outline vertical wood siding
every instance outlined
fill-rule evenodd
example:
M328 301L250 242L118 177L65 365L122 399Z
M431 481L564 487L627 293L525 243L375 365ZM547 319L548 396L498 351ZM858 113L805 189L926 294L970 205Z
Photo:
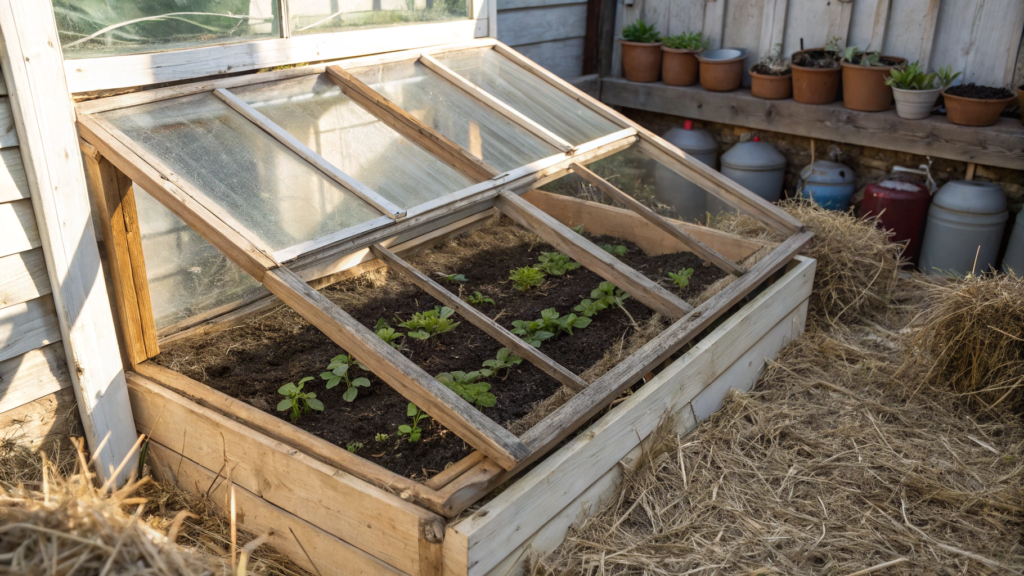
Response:
M564 79L582 75L584 43L586 32L587 0L498 0L498 39Z

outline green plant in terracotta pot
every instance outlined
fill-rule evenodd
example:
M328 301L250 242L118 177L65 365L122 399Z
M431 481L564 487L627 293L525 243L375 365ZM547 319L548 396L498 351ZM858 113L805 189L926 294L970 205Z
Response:
M953 74L951 67L940 68L937 72L925 73L918 61L891 69L885 81L886 85L890 86L893 91L897 113L901 118L915 120L928 117L940 92L962 73Z
M1000 87L979 86L972 83L965 85L949 86L942 92L947 112L947 119L954 124L969 126L990 126L995 124L1003 111L1016 98L1010 90Z
M751 86L751 93L756 97L767 99L786 99L792 95L792 69L790 64L781 54L782 44L777 44L775 48L767 54L755 65L749 71L752 79Z
M857 46L845 48L841 61L843 88L843 103L846 108L861 111L875 112L888 110L893 101L893 93L886 81L892 69L906 62L904 58L884 56L877 52L863 52Z
M665 84L677 86L689 86L697 83L699 64L696 55L708 48L708 40L704 39L701 32L692 32L662 38L662 80Z
M634 22L624 27L622 31L622 37L619 41L621 45L624 74L627 80L638 82L656 82L660 77L662 56L660 35L655 26L647 23L643 19L638 19Z
M835 37L824 48L815 48L794 52L791 58L793 97L797 102L819 105L834 102L837 97L841 74L840 60L842 56L841 38Z

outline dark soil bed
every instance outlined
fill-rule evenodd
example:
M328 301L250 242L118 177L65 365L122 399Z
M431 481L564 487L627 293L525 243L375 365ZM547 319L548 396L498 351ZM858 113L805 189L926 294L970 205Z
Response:
M1012 97L1013 93L1009 90L1005 88L997 87L981 86L971 83L971 84L952 86L946 89L946 93L956 96L968 98L983 99L1003 99Z
M791 74L791 69L787 66L781 69L774 69L768 65L762 63L758 63L751 68L751 72L758 74L774 76L783 76Z
M335 356L345 352L327 337L289 309L281 307L233 329L166 345L156 361L282 419L287 417L275 408L282 398L276 390L284 384L312 375L305 387L323 401L326 410L305 415L295 423L299 427L369 459L397 473L418 479L429 476L470 453L473 448L432 420L424 419L422 441L408 442L397 434L399 426L411 422L406 413L407 401L377 377L357 368L352 377L368 376L372 386L360 389L354 402L343 401L344 383L328 391L320 375ZM447 284L450 290L465 296L476 290L495 300L495 305L483 305L480 309L510 330L514 319L540 319L542 309L553 308L566 315L603 280L583 267L560 277L549 276L543 285L521 295L508 280L509 270L534 264L541 252L555 250L524 230L504 219L409 260L421 271L438 279L437 273L466 275L466 283ZM441 304L393 272L380 270L324 288L321 292L370 329L382 318L404 333L396 323ZM625 302L629 316L620 310L604 310L587 328L545 341L540 350L578 375L602 359L606 352L634 330L631 318L641 325L654 314L632 297ZM501 345L460 317L461 324L453 331L423 341L405 338L403 353L430 374L481 369L485 360L494 358ZM594 238L596 243L627 246L623 261L683 297L697 294L724 274L716 268L706 266L693 254L682 253L648 257L633 244L615 238ZM520 365L487 379L497 400L496 406L483 409L486 415L506 427L527 415L536 403L554 394L561 386L524 359ZM690 286L682 293L666 278L667 272L689 267L695 268Z
M791 64L808 68L840 68L839 61L835 54L824 50L808 50L793 54Z

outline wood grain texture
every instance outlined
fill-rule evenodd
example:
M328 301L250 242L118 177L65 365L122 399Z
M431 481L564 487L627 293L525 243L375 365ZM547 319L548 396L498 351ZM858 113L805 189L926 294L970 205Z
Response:
M17 200L0 204L0 253L1 257L33 249L41 245L31 200Z
M563 78L574 78L580 76L583 71L583 66L585 42L585 38L571 38L560 40L556 40L533 44L519 46L515 48L524 55L553 73Z
M726 94L706 92L696 87L671 87L660 84L638 84L615 78L604 78L602 82L602 99L609 104L758 129L778 131L795 135L912 153L1019 170L1024 169L1024 129L1018 119L1002 118L995 126L980 128L953 125L945 117L933 116L923 120L909 121L901 119L892 111L877 113L858 112L844 108L841 103L817 106L805 106L790 100L769 101L753 97L746 89Z
M516 46L570 38L583 38L586 33L586 4L564 4L566 5L550 6L498 12L498 39L510 46Z
M371 248L374 254L417 286L453 310L465 319L511 350L515 354L521 356L564 385L578 392L588 385L585 381L512 333L475 308L447 290L424 274L382 246L375 245Z
M0 361L7 360L62 339L61 332L52 296L48 295L0 309Z
M0 202L6 202L30 198L30 192L20 151L18 148L8 148L0 150Z
M680 319L692 310L691 306L659 285L632 269L585 238L515 194L503 193L498 199L497 206L505 214L584 266L628 293L648 307L670 318Z
M50 344L4 361L0 362L0 413L9 411L25 404L70 387L71 381L63 348L59 343Z
M66 388L0 413L0 440L13 442L30 449L44 449L50 446L64 442L70 434L81 433L77 414L75 394L71 389Z
M42 249L38 248L0 257L0 309L17 304L51 293L51 288Z
M350 475L250 429L232 419L197 404L131 371L128 376L130 395L138 429L159 443L208 469L231 475L232 481L243 488L408 574L419 574L422 569L419 549L424 527L433 527L441 521L439 517Z
M233 485L238 523L241 528L254 534L273 533L267 544L306 570L323 575L345 576L350 575L366 576L385 575L399 576L404 573L306 521L300 517L268 502L256 494L238 485ZM157 479L174 484L192 494L207 496L225 515L229 513L222 504L229 499L230 485L224 476L208 469L153 440L149 445L150 461Z
M360 359L370 370L444 426L507 469L511 469L528 456L530 451L520 440L484 415L399 352L394 349L328 299L316 291L288 269L277 269L268 272L264 279L264 285L279 298L349 353Z

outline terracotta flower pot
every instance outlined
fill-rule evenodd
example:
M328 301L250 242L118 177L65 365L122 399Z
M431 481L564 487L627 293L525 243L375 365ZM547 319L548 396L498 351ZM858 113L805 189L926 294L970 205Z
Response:
M737 50L720 49L701 54L696 57L700 61L699 73L700 83L705 90L723 92L736 90L741 87L745 55ZM730 58L731 53L737 54Z
M999 99L977 99L951 95L946 91L942 92L947 112L947 117L950 122L960 125L985 127L995 124L1003 110L1016 98L1012 96Z
M699 65L696 54L700 54L700 50L678 49L671 48L661 45L662 57L662 81L666 84L676 86L691 86L697 83Z
M754 72L752 67L749 72L752 79L751 86L751 92L753 96L760 98L773 100L790 98L793 91L792 73L781 75L774 75L762 74Z
M889 70L907 61L903 58L882 56L882 59L893 63L874 65L870 66L841 62L843 87L843 103L846 108L859 111L876 112L888 110L893 102L893 96L892 89L884 83L889 74Z
M792 70L793 99L799 103L819 105L833 103L837 97L841 74L841 68L837 66L830 68L820 68L798 65L794 63L790 65ZM801 51L793 54L793 61L802 52L824 51L823 47Z
M635 82L654 82L658 81L661 71L662 52L660 42L652 43L633 42L620 39L619 41L622 47L622 57L624 73L627 80Z

